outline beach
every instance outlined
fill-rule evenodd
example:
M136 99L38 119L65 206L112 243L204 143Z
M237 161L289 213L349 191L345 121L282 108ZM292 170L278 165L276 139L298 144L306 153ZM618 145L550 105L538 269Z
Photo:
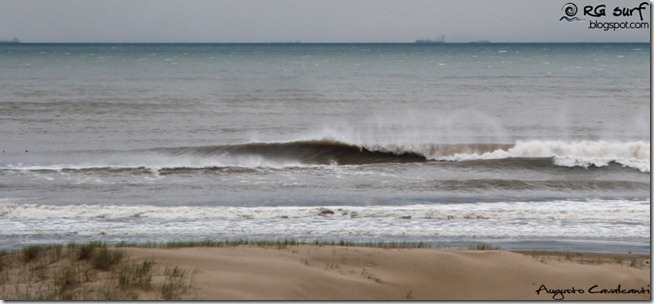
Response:
M5 255L1 291L4 299L25 300L293 300L645 300L650 300L650 257L642 255L618 254L535 252L520 253L500 250L452 250L421 248L385 248L327 245L288 245L259 246L247 245L215 247L143 248L111 248L109 252L120 252L120 261L102 268L95 262L102 248L95 248L88 259L96 266L85 267L76 248L61 249L57 255L45 250L28 263L23 259L13 264Z
M189 269L198 268L193 289L186 295L186 299L209 300L218 299L241 300L545 300L554 299L577 300L650 300L650 267L643 264L636 267L604 263L583 264L573 259L546 257L534 257L506 251L443 250L427 249L393 249L329 246L300 246L282 249L245 247L229 248L133 249L127 250L136 257L153 258L163 264L180 266ZM621 289L642 291L642 293L602 293L620 287ZM554 289L567 290L557 293Z

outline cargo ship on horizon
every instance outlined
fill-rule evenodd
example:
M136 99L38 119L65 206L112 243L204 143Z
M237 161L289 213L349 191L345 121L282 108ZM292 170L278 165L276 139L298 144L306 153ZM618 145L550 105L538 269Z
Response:
M444 34L443 36L439 37L438 39L434 40L427 38L421 38L415 41L414 43L421 44L441 44L446 43Z

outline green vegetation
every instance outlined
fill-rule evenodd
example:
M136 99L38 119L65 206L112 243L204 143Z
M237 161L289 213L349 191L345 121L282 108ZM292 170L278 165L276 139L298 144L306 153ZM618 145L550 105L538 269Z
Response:
M471 250L500 250L502 249L498 246L494 246L487 244L483 243L479 243L470 246L466 249Z
M85 260L90 259L95 249L99 247L106 247L105 243L99 242L91 242L89 243L78 246L75 244L69 244L68 248L74 248L78 247L79 249L79 260Z
M25 301L46 300L136 300L140 298L155 300L181 299L192 288L191 281L196 272L190 273L176 266L173 271L157 269L153 260L146 260L138 263L128 260L122 250L97 242L81 245L71 244L67 246L44 246L32 245L15 252L0 252L0 299ZM162 282L155 285L153 281Z
M91 256L91 261L94 268L98 270L107 271L113 266L121 262L123 258L123 252L115 250L110 250L106 247L101 247L96 253Z
M131 260L122 247L169 248L192 247L221 247L256 246L281 250L290 246L310 245L317 246L355 246L391 249L398 248L423 248L434 247L422 242L372 242L358 243L344 240L336 241L320 241L304 242L292 239L274 240L256 240L239 239L235 240L187 242L151 243L140 244L123 242L113 246L98 241L80 245L71 243L67 246L53 245L49 246L31 245L16 251L0 251L0 299L28 301L45 300L179 300L186 299L189 291L193 289L193 279L199 269L190 270L174 266L158 267L154 260ZM525 252L545 262L554 259L578 262L584 264L595 264L610 263L639 268L649 268L649 257L644 256L596 254L586 255L570 253L551 253ZM334 249L332 258L312 260L302 257L299 262L307 266L324 265L324 270L342 273L357 271L344 266L345 256L338 258ZM363 266L360 276L381 284L382 279ZM497 247L483 243L478 243L463 249L474 250L501 250ZM406 299L416 299L412 291L408 291ZM290 248L290 252L298 252L302 248ZM374 267L375 263L366 263L365 267Z
M316 240L312 242L308 242L292 239L271 240L267 239L260 240L254 239L232 239L234 240L214 241L207 240L203 241L177 241L162 243L137 243L121 242L115 245L115 247L164 248L177 248L200 247L231 247L244 246L271 247L281 249L291 246L309 245L322 246L337 246L360 247L389 248L387 249L398 248L432 248L434 247L422 242L356 242L345 240L332 241L326 240Z
M188 274L186 271L176 266L171 268L167 267L164 272L165 278L164 282L161 289L161 296L163 300L181 300L183 295L191 288L191 281L187 280ZM193 273L198 272L197 268Z

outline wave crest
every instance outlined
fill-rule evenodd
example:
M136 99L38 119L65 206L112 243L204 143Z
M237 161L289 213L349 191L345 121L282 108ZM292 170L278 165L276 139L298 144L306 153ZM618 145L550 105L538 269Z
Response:
M328 165L361 165L387 163L407 163L444 161L453 162L476 161L475 166L491 166L506 165L534 167L547 166L547 159L551 159L550 165L569 167L603 167L615 163L644 172L650 172L650 143L641 141L627 142L592 141L518 141L513 144L356 144L329 139L263 143L259 142L242 144L189 147L162 148L127 151L117 151L101 154L88 151L88 160L72 163L52 165L47 164L35 165L24 164L8 165L0 169L7 170L75 170L158 169L255 168L273 168L310 167Z
M236 145L193 147L173 148L163 149L163 152L175 155L191 155L203 157L260 157L268 160L280 162L297 162L302 164L323 165L337 164L342 165L357 165L377 163L393 163L422 162L427 161L425 156L413 151L395 151L358 146L330 140L319 140L315 141L297 141L281 143L252 143Z
M623 143L603 141L578 141L574 142L552 141L519 141L509 149L500 149L483 153L458 153L450 156L430 159L447 160L451 161L500 159L520 157L525 158L554 158L554 165L569 167L585 167L594 166L599 167L606 166L613 162L644 172L650 172L650 143L640 141Z
M569 142L559 141L518 141L514 144L426 144L404 145L382 144L355 144L329 139L311 141L295 141L279 143L251 143L239 145L213 146L186 148L170 148L165 151L175 155L192 155L206 157L257 157L268 161L291 162L308 165L359 165L379 163L397 163L439 161L493 160L513 158L533 159L538 158L553 158L553 165L569 167L602 167L614 162L644 172L650 172L650 143L639 141L632 142L580 141Z

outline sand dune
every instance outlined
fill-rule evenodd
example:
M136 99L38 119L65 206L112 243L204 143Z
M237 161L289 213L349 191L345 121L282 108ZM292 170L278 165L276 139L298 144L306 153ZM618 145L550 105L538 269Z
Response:
M392 249L327 246L295 246L282 248L241 247L205 248L200 247L171 249L133 248L126 249L130 257L136 259L153 258L158 265L179 266L188 270L197 269L192 288L183 298L190 300L445 300L481 300L485 299L538 300L560 299L573 300L651 300L649 258L632 259L631 264L603 263L584 264L564 256L531 256L505 251L459 251L424 249Z

